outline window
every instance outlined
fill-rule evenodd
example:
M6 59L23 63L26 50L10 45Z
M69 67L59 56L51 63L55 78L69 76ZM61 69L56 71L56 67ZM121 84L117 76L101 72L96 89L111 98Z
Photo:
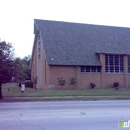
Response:
M38 59L40 60L41 59L41 55L39 53L38 55Z
M40 41L40 34L39 34L37 39Z
M130 73L130 54L128 57L128 73Z
M41 43L40 39L38 42L38 47L40 47Z
M40 35L38 35L38 42L37 46L38 52L38 60L42 59L41 58L41 46Z
M123 73L124 69L123 68L124 65L123 64L124 58L123 60L123 55L105 55L105 71L109 73Z
M90 72L94 73L93 72L95 73L96 71L96 73L101 72L101 67L99 66L81 66L81 72L85 72L85 73Z
M38 51L39 54L41 50L40 51L41 48L39 46Z

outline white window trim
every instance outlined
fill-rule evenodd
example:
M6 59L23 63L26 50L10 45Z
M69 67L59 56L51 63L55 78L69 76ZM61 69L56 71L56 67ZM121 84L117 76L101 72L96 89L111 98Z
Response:
M130 63L129 65L130 61L130 55L128 55L128 74L130 74Z
M123 61L121 61L120 57L124 55L114 55L114 54L112 55L112 54L107 54L105 55L105 71L106 73L123 74L124 73L124 63L123 63L123 65L121 66L121 62L124 62L124 57L123 57ZM119 63L118 62L119 72L116 72L116 65L115 65L115 56L120 56L118 57L118 61ZM110 68L112 65L110 65L110 56L113 56L113 59L112 60L113 60L113 72L111 72L111 69ZM106 55L107 55L108 59L107 59L108 64L106 64ZM106 67L108 68L108 70L106 70ZM122 66L123 70L121 69ZM123 71L123 72L122 71Z
M99 67L101 66L81 66L81 73L97 73L101 73L101 68L100 68L100 72L98 72L98 67ZM86 67L90 67L89 70L91 71L87 72L85 71L87 70ZM92 72L92 67L95 67L95 72ZM82 72L82 67L84 67L84 71Z
M41 43L40 34L38 35L37 46L37 55L39 62L41 59ZM39 43L40 43L40 44L39 45ZM39 52L39 50L40 50L40 51Z

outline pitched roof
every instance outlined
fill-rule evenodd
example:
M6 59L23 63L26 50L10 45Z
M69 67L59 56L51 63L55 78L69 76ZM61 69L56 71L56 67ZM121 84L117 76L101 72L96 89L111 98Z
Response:
M40 32L42 39L45 52L48 64L53 65L85 65L100 66L101 64L99 59L96 53L101 53L99 52L106 53L129 54L130 54L130 28L118 27L107 26L95 25L76 23L65 22L55 21L41 20L35 19L35 28Z

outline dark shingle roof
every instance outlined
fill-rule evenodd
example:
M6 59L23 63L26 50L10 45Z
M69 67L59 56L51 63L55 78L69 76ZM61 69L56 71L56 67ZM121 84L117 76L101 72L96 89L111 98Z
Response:
M35 19L35 25L41 34L42 39L48 64L53 65L91 65L96 66L101 65L100 61L97 56L96 53L101 53L99 52L108 53L113 53L124 54L129 53L130 55L130 28L117 27L105 26L97 25L83 24L77 23L61 22L57 21L39 20Z

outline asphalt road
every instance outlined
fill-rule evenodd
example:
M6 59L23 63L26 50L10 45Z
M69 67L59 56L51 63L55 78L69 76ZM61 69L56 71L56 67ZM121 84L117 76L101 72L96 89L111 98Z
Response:
M43 102L30 102L8 103L0 103L0 130L119 130L118 126L118 122L122 119L126 121L130 120L130 101L128 100L118 100L116 101L65 101ZM130 130L130 126L129 128L125 128L129 130Z

